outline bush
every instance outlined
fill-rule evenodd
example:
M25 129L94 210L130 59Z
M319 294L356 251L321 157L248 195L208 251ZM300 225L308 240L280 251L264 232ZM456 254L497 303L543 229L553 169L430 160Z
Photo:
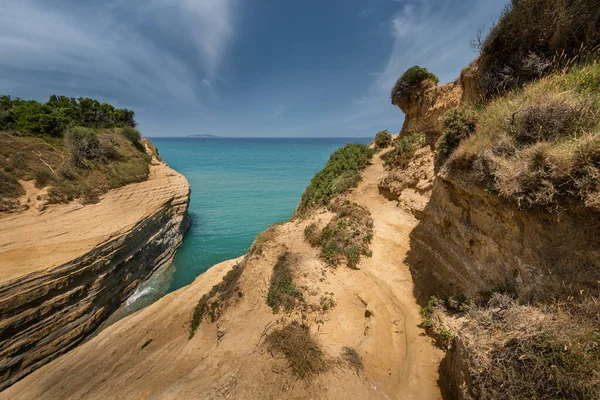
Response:
M25 194L25 190L19 183L17 179L12 175L0 170L0 198L17 198Z
M571 1L555 0L513 0L504 12L481 45L480 68L480 83L487 95L505 91L519 86L526 82L551 72L562 60L566 61L576 57L583 57L600 44L600 32L598 28L600 21L600 3L595 0L575 0Z
M34 176L35 182L35 186L38 188L42 188L46 186L50 183L54 181L56 177L49 169L45 168L46 169L40 169L35 171Z
M141 151L145 151L145 149L142 143L141 142L141 136L140 132L136 129L131 127L125 127L121 129L121 134L127 138L137 149Z
M279 352L284 355L291 369L293 374L302 379L306 379L311 378L325 371L329 368L329 363L323 351L311 334L309 328L294 321L286 326L274 331L268 335L266 340L271 350Z
M416 66L410 68L398 79L391 92L391 100L392 104L397 104L407 98L407 97L411 92L420 87L423 81L428 80L432 82L436 85L439 83L439 78L432 73L427 70L429 69Z
M377 133L374 141L377 148L381 149L389 147L392 142L392 137L387 130L384 130Z
M463 139L469 136L474 132L476 124L476 119L474 114L463 108L458 107L450 110L446 113L444 123L447 129L442 136L437 146L436 153L439 157L446 157L453 152Z
M79 166L85 166L88 161L94 161L99 160L102 156L102 151L98 134L91 129L83 127L73 127L66 132L65 137L65 143L68 149L73 162Z
M407 167L409 162L414 158L416 151L426 144L425 136L421 133L409 133L409 134L396 138L393 144L393 148L382 156L386 166L403 169Z
M296 212L302 213L312 208L326 205L336 196L351 187L356 186L360 179L359 171L365 168L374 154L374 150L363 144L349 144L335 151L331 156L324 168L313 177L310 184L306 189L301 198L300 203Z
M274 266L271 278L269 291L267 297L267 303L272 309L274 313L278 313L281 307L286 311L291 311L303 298L302 294L299 289L295 286L292 272L290 266L289 254L286 251L279 259L276 265Z
M319 240L321 248L321 258L329 264L334 266L344 263L351 268L356 268L360 260L361 256L370 256L371 254L369 247L373 237L373 221L368 210L356 204L352 204L348 202L336 207L337 214L322 230L320 235L308 236L307 240L311 243L315 243Z

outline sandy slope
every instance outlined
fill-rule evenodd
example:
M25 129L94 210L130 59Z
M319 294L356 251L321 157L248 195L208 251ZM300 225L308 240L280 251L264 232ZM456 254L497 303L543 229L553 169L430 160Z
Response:
M293 221L277 227L261 253L250 258L239 284L244 296L235 300L216 324L202 323L193 339L188 341L188 329L193 309L199 298L218 282L235 261L226 262L213 267L190 285L165 297L151 306L115 324L87 343L40 369L0 394L0 399L61 399L65 398L104 399L271 398L440 399L437 370L441 354L419 328L419 308L413 296L413 284L408 267L402 263L409 246L408 234L416 223L415 219L378 194L377 182L385 175L381 160L377 157L366 170L361 185L348 196L371 210L374 222L373 258L362 260L358 271L345 268L330 269L319 260L317 251L304 242L303 230L312 221L326 222L333 216L325 210L306 221ZM271 354L264 343L264 335L281 324L300 317L299 313L291 315L274 315L265 302L270 276L277 257L287 249L294 255L296 280L303 286L307 302L316 306L304 310L306 322L332 360L338 357L344 346L354 348L361 356L365 369L360 374L337 361L329 371L308 382L298 380L292 376L285 362L276 354ZM318 301L323 296L333 296L337 306L323 312Z
M22 213L12 214L0 217L0 283L40 270L51 268L77 258L110 239L121 235L158 210L171 199L186 196L189 188L185 177L169 168L166 164L156 162L151 166L149 179L143 182L129 185L108 192L98 204L84 206L76 202L65 205L53 205L40 212L34 207Z

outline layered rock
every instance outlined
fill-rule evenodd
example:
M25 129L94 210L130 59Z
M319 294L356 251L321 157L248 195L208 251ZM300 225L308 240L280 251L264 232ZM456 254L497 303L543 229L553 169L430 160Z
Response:
M559 295L567 290L596 289L600 276L600 213L572 206L551 212L546 209L523 209L508 203L479 184L458 176L439 164L434 171L429 148L420 150L405 170L393 171L379 183L380 191L414 213L420 221L411 234L411 248L407 260L417 284L425 295L457 295L476 296L494 289L509 289L522 298L535 298ZM445 130L443 122L445 112L456 106L477 103L481 98L477 60L462 71L460 78L456 82L436 87L430 81L426 81L398 105L406 116L402 133L417 131L426 133L429 145L435 152L436 143Z
M189 200L190 188L185 178L156 160L152 165L150 180L111 191L98 204L83 206L75 203L61 206L53 206L40 213L34 210L0 219L0 391L34 370L73 348L90 336L134 291L138 285L153 274L162 272L170 265L188 224L187 208Z

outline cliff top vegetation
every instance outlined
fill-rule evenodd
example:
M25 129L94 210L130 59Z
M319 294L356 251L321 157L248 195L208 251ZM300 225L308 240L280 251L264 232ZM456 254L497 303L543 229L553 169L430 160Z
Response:
M99 195L113 188L148 179L150 159L141 140L140 132L134 128L136 124L133 111L115 108L111 105L86 98L73 99L62 96L51 96L48 102L42 104L34 100L13 99L3 95L0 99L0 182L0 212L19 210L30 206L22 203L18 198L26 193L18 180L33 181L38 189L48 188L38 196L47 204L69 202L78 198L85 202L96 202Z

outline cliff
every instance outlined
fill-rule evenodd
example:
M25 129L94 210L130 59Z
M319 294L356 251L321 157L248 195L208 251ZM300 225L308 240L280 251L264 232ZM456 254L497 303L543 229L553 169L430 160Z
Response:
M417 222L411 214L399 210L394 203L377 194L377 182L386 175L382 159L377 154L362 174L363 179L357 188L340 196L341 204L357 204L370 214L372 221L372 257L362 257L356 269L325 264L318 250L306 241L305 232L312 226L324 227L336 218L335 213L323 207L284 224L277 224L258 236L247 256L214 266L188 286L167 295L152 305L115 323L79 347L39 369L0 394L0 399L65 398L105 399L265 398L316 399L356 398L361 399L441 399L437 381L441 352L433 346L420 327L420 309L413 295L414 287L409 269L403 262L408 251L409 233ZM302 354L300 363L316 363L318 357L323 363L316 374L300 379L293 360L271 347L272 334L290 326L304 326L319 346L310 350L303 348L311 343L299 342L293 347ZM296 286L295 299L275 312L267 302L272 296L277 266L282 262L283 254L291 273L285 286ZM206 305L206 318L199 317L195 334L190 339L190 326L201 304ZM201 300L212 296L214 301L210 303Z
M455 82L438 87L427 81L397 106L405 113L406 117L400 137L414 131L427 133L428 146L419 150L406 168L399 170L392 169L379 184L380 191L389 198L398 200L400 206L414 213L420 222L411 233L411 247L407 261L423 296L440 295L465 295L473 298L499 288L509 290L524 299L550 297L571 291L596 288L600 275L600 239L596 233L600 228L600 215L597 211L571 203L551 211L544 207L522 207L494 193L482 183L477 171L468 174L435 156L445 131L444 116L452 108L472 106L482 95L477 80L477 60L461 72L461 77Z
M181 241L188 224L187 210L190 188L185 178L155 159L151 164L149 180L109 191L98 204L84 205L76 203L50 206L42 211L32 208L22 213L0 217L0 391L86 340L134 291L138 285L153 274L161 272L169 266Z

